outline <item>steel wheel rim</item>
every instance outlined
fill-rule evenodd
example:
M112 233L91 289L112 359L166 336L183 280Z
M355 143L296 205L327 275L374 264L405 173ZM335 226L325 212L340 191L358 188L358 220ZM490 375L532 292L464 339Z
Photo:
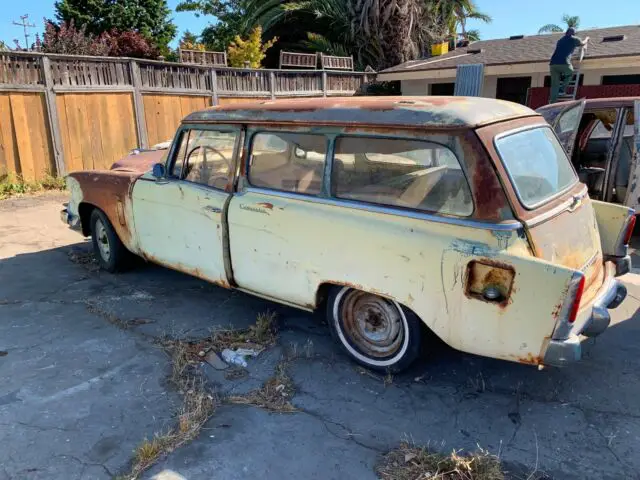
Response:
M104 261L108 262L110 258L110 249L109 240L106 228L103 223L99 218L95 224L96 241L100 255Z
M334 307L334 320L338 334L343 343L350 353L363 362L382 367L392 365L406 352L408 345L408 324L403 311L396 302L373 294L345 287L338 295Z

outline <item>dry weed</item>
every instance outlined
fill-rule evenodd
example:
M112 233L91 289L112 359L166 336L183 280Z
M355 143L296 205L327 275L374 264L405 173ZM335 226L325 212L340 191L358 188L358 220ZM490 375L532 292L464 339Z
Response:
M228 398L229 403L249 405L264 409L271 412L288 413L298 411L290 402L295 393L295 390L293 382L286 372L286 364L282 361L276 368L276 373L264 383L261 388L250 392L245 395L232 396Z
M218 402L214 395L207 391L204 380L189 368L188 349L186 344L175 340L167 347L172 359L172 371L170 379L176 386L183 396L183 402L177 417L178 423L174 428L163 434L156 434L151 440L145 439L134 451L133 465L129 474L119 477L123 480L137 480L140 475L154 464L160 457L169 453L197 437L202 427L214 413Z
M82 266L91 272L97 272L100 268L99 264L97 259L92 251L83 251L73 250L68 253L68 257L71 262Z
M401 444L399 448L385 455L382 462L377 468L377 472L382 480L504 480L505 476L498 458L488 452L481 449L471 455L463 455L456 451L447 456L430 450L426 448L415 447L405 442Z

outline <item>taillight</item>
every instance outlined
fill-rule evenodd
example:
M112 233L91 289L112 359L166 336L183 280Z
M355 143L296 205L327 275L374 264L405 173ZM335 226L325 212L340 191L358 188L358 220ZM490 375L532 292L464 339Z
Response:
M576 287L569 289L574 291L569 293L568 291L569 295L573 295L572 303L567 320L570 323L574 323L576 319L579 309L582 295L583 295L585 284L585 277L581 276L577 283Z
M628 223L623 242L623 245L628 245L630 241L633 234L634 229L636 221L636 216L632 215Z

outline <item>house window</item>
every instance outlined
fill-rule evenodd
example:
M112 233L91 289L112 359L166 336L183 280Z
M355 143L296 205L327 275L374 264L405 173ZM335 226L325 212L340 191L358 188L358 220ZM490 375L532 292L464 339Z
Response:
M455 83L439 83L431 84L431 95L440 96L450 96L454 95Z
M531 76L525 77L499 77L497 81L496 98L526 105L528 91L531 86Z
M602 85L623 85L640 84L640 74L636 74L634 75L604 75L602 78Z

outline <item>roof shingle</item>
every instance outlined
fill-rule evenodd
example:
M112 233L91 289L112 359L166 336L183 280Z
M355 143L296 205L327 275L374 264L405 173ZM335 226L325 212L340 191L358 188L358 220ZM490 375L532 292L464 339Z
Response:
M467 47L460 48L441 56L407 62L379 72L385 74L390 73L447 69L456 68L457 65L481 63L487 65L495 65L521 63L548 62L555 48L555 44L563 33L527 36L520 39L499 39L474 42ZM640 55L640 25L625 26L578 31L577 36L583 39L590 36L589 44L584 58L589 59L635 55ZM603 42L604 37L623 35L624 39L620 41ZM468 50L475 51L481 50L479 53L468 53Z

